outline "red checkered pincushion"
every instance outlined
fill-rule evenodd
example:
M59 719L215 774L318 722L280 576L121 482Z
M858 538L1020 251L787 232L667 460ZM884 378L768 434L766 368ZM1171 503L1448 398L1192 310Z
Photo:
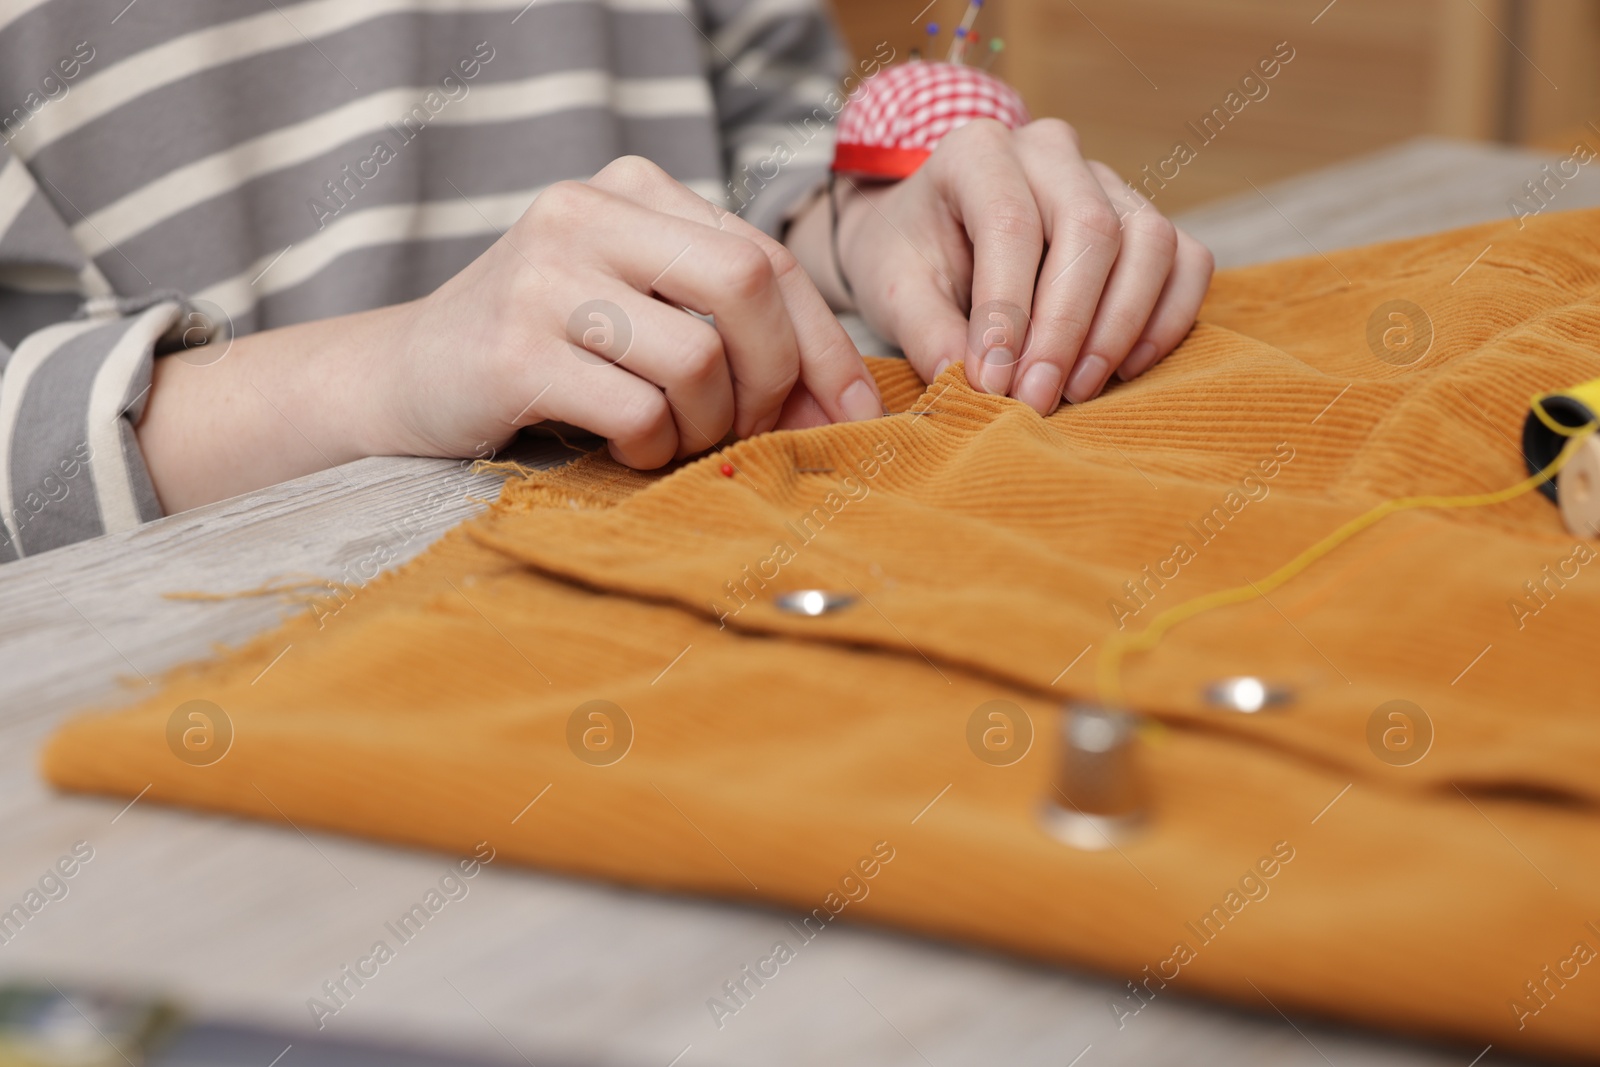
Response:
M839 116L834 171L873 178L898 179L909 176L924 162L944 135L976 118L991 118L1013 129L1031 121L1019 95L1005 83L980 69L953 63L915 61L882 69L863 84L860 94L849 101Z

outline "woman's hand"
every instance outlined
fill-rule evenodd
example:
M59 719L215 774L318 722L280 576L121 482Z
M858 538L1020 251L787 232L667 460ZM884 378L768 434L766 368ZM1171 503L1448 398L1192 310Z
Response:
M1167 220L1105 165L1082 158L1075 131L1063 121L1045 119L1013 131L991 120L978 120L949 133L918 172L894 185L846 186L840 236L840 261L861 315L883 336L899 345L926 381L955 360L964 360L969 383L987 392L1011 396L1048 415L1063 398L1079 403L1097 396L1113 373L1126 380L1145 371L1179 344L1194 322L1211 277L1213 260L1207 249Z
M739 438L774 428L871 418L882 413L881 399L860 355L795 257L778 242L704 200L643 159L624 157L590 180L553 185L490 249L432 294L414 302L242 336L222 356L201 366L172 356L158 359L137 437L164 511L179 511L370 455L477 457L492 454L522 427L548 419L569 423L607 438L612 456L633 467L653 468L712 447L731 432Z
M732 215L718 210L646 160L629 156L610 165L589 182L565 182L547 189L501 240L433 294L409 307L398 364L389 376L392 438L383 449L401 454L459 456L502 443L519 427L549 419L582 427L608 439L612 456L631 467L650 468L711 448L731 432L740 438L798 422L861 420L882 414L881 398L855 347L797 261L784 246ZM792 391L808 399L805 412L796 401L785 410Z

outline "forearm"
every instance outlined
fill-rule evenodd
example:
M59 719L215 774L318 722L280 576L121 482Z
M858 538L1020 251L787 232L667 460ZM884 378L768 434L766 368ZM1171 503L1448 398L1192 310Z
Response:
M240 336L222 358L205 366L206 348L157 359L147 407L135 431L162 508L170 514L384 451L380 417L382 356L393 351L401 308L383 309Z

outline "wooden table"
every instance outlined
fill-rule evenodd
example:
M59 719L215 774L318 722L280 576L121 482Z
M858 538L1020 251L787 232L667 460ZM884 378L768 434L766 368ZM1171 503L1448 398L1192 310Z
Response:
M406 559L497 491L497 479L448 461L374 458L0 568L0 908L11 906L74 841L91 842L95 859L0 952L0 977L119 983L172 994L204 1017L241 1019L286 1030L285 1045L312 1030L307 998L382 934L382 924L436 882L446 857L218 816L54 795L36 777L34 751L72 708L113 697L119 683L141 690L166 669L269 627L286 608L269 597L203 602L165 598L170 591L237 591L294 573L346 581L346 569L384 544ZM785 912L662 896L496 866L351 1000L323 1034L414 1040L505 1063L642 1065L938 1065L1268 1064L1466 1065L1480 1050L1426 1048L1262 1011L1248 1015L1173 996L1152 1005L1119 1033L1109 1007L1123 983L863 928L833 930L719 1032L705 1001L785 931ZM1542 161L1526 153L1426 140L1193 213L1183 221L1230 266L1508 216L1507 201ZM1600 181L1584 173L1553 208L1600 205ZM558 462L555 446L533 444L524 458ZM437 489L447 490L443 507L425 503Z

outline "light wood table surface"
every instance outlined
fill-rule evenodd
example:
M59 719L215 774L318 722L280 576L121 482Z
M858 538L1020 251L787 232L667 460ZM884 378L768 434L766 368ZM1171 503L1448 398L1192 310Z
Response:
M296 573L335 579L382 545L406 559L497 491L498 480L447 461L374 458L0 568L0 907L9 907L74 841L90 841L96 856L0 953L0 977L129 985L172 994L204 1017L237 1019L309 1034L308 997L383 934L383 925L435 883L449 858L275 825L51 793L36 776L36 749L71 709L142 689L163 670L270 627L286 608L270 598L201 602L166 599L169 591L236 591ZM705 1000L786 932L786 912L643 893L496 865L485 872L326 1026L325 1035L413 1040L504 1063L703 1067L707 1065L1053 1065L1466 1065L1480 1050L1415 1045L1263 1010L1248 1014L1168 995L1118 1030L1109 1007L1123 983L861 927L831 930L718 1031ZM1181 221L1216 250L1220 265L1236 265L1508 217L1507 200L1540 171L1538 155L1425 140L1192 213ZM1600 182L1586 174L1562 192L1553 210L1600 205ZM556 462L555 447L531 445L526 455ZM1479 1064L1505 1063L1494 1049Z

